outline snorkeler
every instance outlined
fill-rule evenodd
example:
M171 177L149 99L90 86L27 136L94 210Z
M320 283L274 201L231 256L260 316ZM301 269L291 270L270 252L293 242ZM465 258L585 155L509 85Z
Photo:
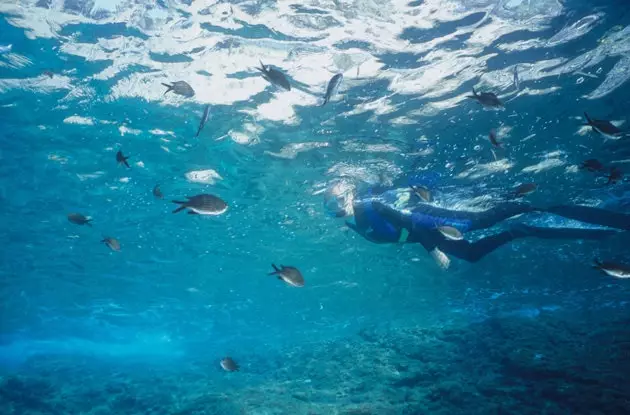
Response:
M448 266L441 258L448 254L470 262L476 262L499 247L515 239L527 237L536 237L544 239L583 239L600 240L618 233L618 230L630 230L630 215L618 213L602 209L583 206L558 206L547 208L536 208L526 203L506 202L487 210L478 212L453 210L435 207L427 203L408 203L412 192L406 189L382 190L369 189L365 195L355 199L354 194L346 189L344 192L328 192L325 201L326 208L334 217L346 217L346 225L370 241L377 243L419 243L444 267ZM512 225L510 229L475 241L457 240L448 237L438 228L446 226L454 228L462 233L489 228L507 219L530 212L545 212L588 223L616 229L549 228L532 226L520 223Z

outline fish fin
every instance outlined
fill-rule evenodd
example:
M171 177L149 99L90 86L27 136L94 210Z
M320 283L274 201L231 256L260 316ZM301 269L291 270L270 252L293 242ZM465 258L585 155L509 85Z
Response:
M267 71L267 70L265 66L262 62L263 61L259 60L261 67L259 68L255 68L263 72L264 73L268 72Z
M280 272L280 269L274 264L272 264L273 269L274 267L274 272L268 273L269 276L276 275Z
M167 89L164 93L165 96L166 94L174 89L174 87L175 86L171 85L165 83L162 83L163 86L167 87Z
M91 224L92 220L93 219L88 219L85 223L86 225L92 227L93 225Z
M187 202L180 201L176 201L174 200L171 202L176 203L181 205L183 206L180 206L171 213L177 213L185 209L187 206L186 207Z
M587 121L588 122L583 125L592 125L592 120L585 111L584 114L584 115Z
M194 211L190 210L187 212L189 215L198 215L198 213Z
M475 99L477 99L478 95L474 87L472 89L473 95L467 95L466 98Z
M594 258L593 262L592 267L596 269L603 269L601 268L603 264L602 263L598 258Z

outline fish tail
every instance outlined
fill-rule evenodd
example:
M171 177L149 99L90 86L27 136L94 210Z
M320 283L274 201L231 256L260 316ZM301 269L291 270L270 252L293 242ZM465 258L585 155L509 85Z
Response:
M257 69L263 72L264 74L266 71L265 66L261 60L259 60L261 67Z
M319 106L323 106L322 107L326 105L329 101L328 97L325 97L322 104Z
M123 162L124 165L128 168L130 168L130 166L127 160L130 158L128 157L124 157Z
M172 90L173 90L174 87L171 85L164 83L161 84L166 87L167 87L167 89L164 93L164 95L165 95Z
M280 271L280 269L274 264L272 264L273 269L274 267L274 272L269 273L268 275L272 276L273 275L278 275Z
M592 120L585 111L584 114L584 115L587 121L588 122L583 125L590 125L592 124Z
M185 209L187 206L186 207L187 202L182 201L178 201L174 200L171 202L182 205L180 206L171 213L177 213Z
M467 98L471 98L473 99L477 98L478 95L474 87L472 89L473 95L468 95Z
M594 258L593 262L592 267L596 269L601 269L602 264L600 260L598 258Z

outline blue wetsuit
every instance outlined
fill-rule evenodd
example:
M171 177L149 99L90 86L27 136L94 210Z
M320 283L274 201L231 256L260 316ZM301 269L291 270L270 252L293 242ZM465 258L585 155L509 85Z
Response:
M454 227L463 233L489 228L510 217L531 212L546 212L592 224L606 226L622 230L630 230L630 215L617 213L601 209L582 206L560 206L544 209L535 208L526 203L506 202L483 212L457 211L435 207L429 204L419 203L407 208L391 206L396 204L400 191L393 190L377 193L373 189L364 196L353 202L354 222L346 221L347 225L370 241L377 243L394 243L399 242L420 243L428 252L436 248L443 252L471 262L475 262L502 245L515 239L529 236L547 239L603 239L619 232L612 229L544 228L521 225L506 231L471 242L464 240L448 240L435 228L446 225Z

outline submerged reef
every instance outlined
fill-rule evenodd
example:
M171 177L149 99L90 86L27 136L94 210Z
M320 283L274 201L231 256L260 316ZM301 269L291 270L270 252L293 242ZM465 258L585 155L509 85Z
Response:
M89 415L121 414L174 415L244 414L261 415L284 414L306 415L491 414L630 414L630 387L624 378L630 369L630 333L626 329L628 321L561 320L549 314L536 319L494 318L455 328L364 329L352 337L281 350L275 355L242 355L240 372L227 373L220 370L214 357L185 358L180 366L88 359L46 356L33 357L18 373L5 374L0 381L0 406L6 415L82 414Z

